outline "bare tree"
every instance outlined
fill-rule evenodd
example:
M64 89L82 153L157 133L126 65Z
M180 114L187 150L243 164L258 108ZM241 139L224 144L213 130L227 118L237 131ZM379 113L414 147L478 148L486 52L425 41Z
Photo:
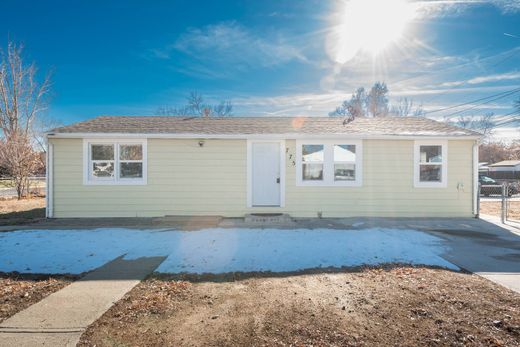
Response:
M388 89L385 83L376 82L367 94L363 87L357 89L355 93L351 96L350 100L346 100L338 107L333 111L328 114L332 117L339 116L353 118L365 116L380 117L387 116L389 112L388 97Z
M413 100L405 97L400 99L397 104L392 106L390 111L392 115L403 117L407 117L411 116L418 117L426 115L423 109L421 105L415 106Z
M170 106L158 108L157 113L158 115L171 116L185 116L208 117L219 117L230 116L232 115L233 107L232 103L228 100L222 101L218 104L206 104L202 95L196 92L191 92L187 99L187 104L179 107L170 107Z
M30 182L29 178L36 172L42 169L43 163L42 158L39 152L35 151L29 137L28 137L23 134L14 134L8 138L0 139L0 161L5 168L10 177L13 179L14 185L17 192L18 199L20 199L28 194L30 190Z
M364 88L360 87L351 96L350 100L346 100L338 107L334 111L329 113L329 116L333 117L338 116L345 116L354 118L361 117L366 115L366 106L367 96Z
M39 84L37 80L37 70L34 64L25 64L22 55L22 46L18 46L12 43L8 43L6 52L1 52L0 69L0 127L2 131L0 141L0 165L14 180L19 199L28 193L28 177L37 171L39 162L41 165L40 155L35 151L32 137L35 123L47 106L46 98L49 92L49 75Z
M495 121L495 114L491 112L480 116L468 116L460 115L455 122L450 120L451 119L446 119L447 122L460 127L477 131L481 133L484 137L484 139L489 139L497 125Z
M372 87L367 97L367 103L368 115L375 117L383 117L388 115L388 89L385 83L376 82Z
M481 144L479 148L479 161L483 162L492 163L496 163L500 161L507 160L520 160L520 141L515 141L510 144L501 142L486 142Z

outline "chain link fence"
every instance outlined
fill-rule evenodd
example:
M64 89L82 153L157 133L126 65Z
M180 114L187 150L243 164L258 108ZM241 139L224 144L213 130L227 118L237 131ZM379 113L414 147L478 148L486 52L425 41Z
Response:
M479 189L478 210L479 214L491 215L500 218L503 224L507 221L520 222L520 186L515 182L505 182L502 184L491 184L493 185L480 184Z
M520 187L516 184L507 183L506 187L507 191L507 195L505 198L505 220L520 223Z

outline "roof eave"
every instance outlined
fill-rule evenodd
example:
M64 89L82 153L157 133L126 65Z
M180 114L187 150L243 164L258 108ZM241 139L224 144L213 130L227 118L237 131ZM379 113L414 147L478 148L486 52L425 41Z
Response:
M276 134L207 134L185 133L71 133L49 132L45 134L49 138L152 138L175 139L269 139L307 139L311 138L316 139L353 138L351 139L442 139L465 140L480 140L483 136L475 135L467 135L463 134L459 135L439 134L408 134L404 135L396 134L382 134L378 135L370 134L347 134L343 133L321 134L296 134L292 133Z

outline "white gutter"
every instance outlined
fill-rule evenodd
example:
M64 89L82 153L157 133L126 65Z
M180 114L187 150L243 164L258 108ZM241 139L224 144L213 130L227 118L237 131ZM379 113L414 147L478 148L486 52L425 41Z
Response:
M374 135L352 134L296 134L292 133L282 134L206 134L184 133L92 133L47 133L47 138L140 138L179 139L277 139L281 140L302 139L335 139L339 138L358 139L397 139L410 140L421 139L444 140L478 140L482 136L474 135L452 135L448 136L432 135L425 134L421 135Z
M48 137L47 140L47 145L46 168L46 218L53 218L53 145L49 143Z
M479 209L478 203L479 193L478 186L479 188L479 142L477 139L473 145L473 187L472 191L473 195L473 213L475 217L477 217L479 213L478 209Z

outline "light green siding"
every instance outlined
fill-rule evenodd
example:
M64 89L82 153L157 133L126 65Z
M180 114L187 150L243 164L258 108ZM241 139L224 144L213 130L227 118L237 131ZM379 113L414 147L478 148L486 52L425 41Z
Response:
M83 185L83 139L50 139L54 149L54 166L53 193L54 217L115 217L181 215L216 215L239 217L251 212L285 212L297 217L316 217L318 212L322 212L323 217L376 216L412 217L417 216L445 216L470 217L472 212L472 140L448 141L448 188L413 188L413 158L414 142L410 140L363 140L363 183L361 187L320 187L296 186L294 159L295 155L295 140L287 140L285 208L247 208L247 149L246 140L205 140L205 146L199 147L198 140L148 139L148 183L144 185ZM464 190L456 189L459 183L463 184Z

